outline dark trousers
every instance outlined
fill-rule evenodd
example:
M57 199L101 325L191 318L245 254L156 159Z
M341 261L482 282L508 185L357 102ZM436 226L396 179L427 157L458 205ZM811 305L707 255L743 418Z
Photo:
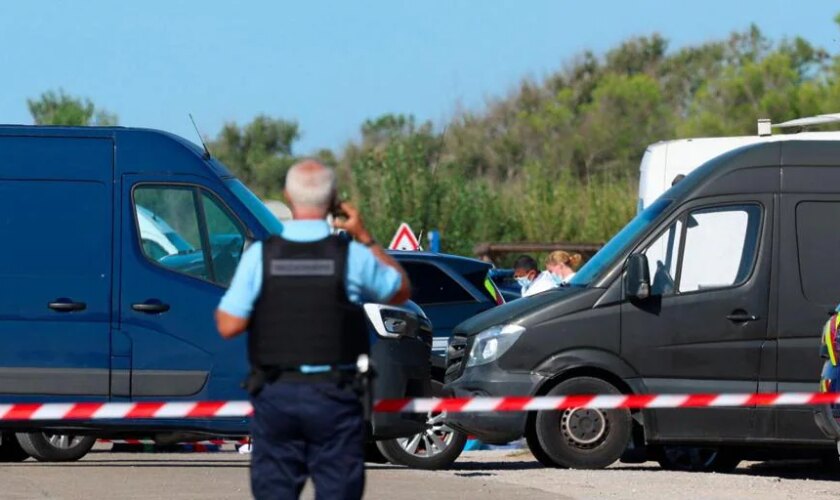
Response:
M352 388L329 382L278 382L267 384L252 401L254 412L252 423L253 449L251 459L251 487L255 499L298 499L307 478L311 477L315 487L316 499L361 499L364 488L364 450L365 428L361 403Z

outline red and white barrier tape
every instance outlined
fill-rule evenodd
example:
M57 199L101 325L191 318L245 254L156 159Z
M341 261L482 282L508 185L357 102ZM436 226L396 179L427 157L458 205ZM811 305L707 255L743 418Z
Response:
M682 394L650 395L580 395L528 397L524 396L504 397L385 399L375 402L374 411L379 413L476 412L499 412L570 409L581 408L616 409L732 407L753 407L840 404L840 393L754 393L750 394ZM30 403L0 404L0 421L135 419L247 417L252 413L252 407L248 401L205 401L201 402L69 403Z

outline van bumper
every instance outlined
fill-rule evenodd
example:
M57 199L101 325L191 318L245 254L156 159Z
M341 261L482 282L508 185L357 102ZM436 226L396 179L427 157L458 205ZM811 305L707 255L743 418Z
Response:
M377 374L373 384L373 394L376 399L390 398L426 398L432 396L430 360L430 347L419 339L413 338L402 338L400 339L380 339L371 347L371 357ZM427 418L426 414L373 413L372 418L372 435L377 440L411 436L424 431Z
M545 378L541 375L529 372L510 372L500 369L494 362L486 365L467 368L459 378L447 384L444 389L449 394L455 397L485 397L532 396ZM521 438L525 432L527 417L527 412L489 412L485 413L450 413L447 420L448 425L490 444L504 444Z

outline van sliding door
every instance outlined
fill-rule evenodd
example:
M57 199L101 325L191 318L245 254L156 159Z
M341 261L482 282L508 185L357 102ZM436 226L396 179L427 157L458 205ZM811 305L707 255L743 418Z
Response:
M20 400L22 396L62 396L71 400L104 399L109 395L112 261L112 209L113 143L109 138L0 136L0 232L3 236L0 246L0 368L0 398Z
M840 301L840 260L837 256L840 245L840 196L833 194L807 194L791 193L781 195L781 231L779 261L779 311L778 326L775 332L778 347L777 370L777 391L818 392L822 361L819 357L820 333L830 314ZM825 437L815 424L811 407L775 409L777 438L788 441L826 441ZM803 167L786 169L785 180L794 184L798 177L810 174ZM824 179L829 170L840 170L821 167L820 178ZM829 187L836 186L835 181L823 182Z

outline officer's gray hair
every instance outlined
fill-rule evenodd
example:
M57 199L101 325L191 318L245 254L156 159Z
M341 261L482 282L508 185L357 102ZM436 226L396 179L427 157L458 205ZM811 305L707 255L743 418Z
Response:
M335 189L335 174L332 168L327 167L314 160L304 160L292 166L287 173L285 184L286 193L290 201L294 206L323 209L329 209Z

